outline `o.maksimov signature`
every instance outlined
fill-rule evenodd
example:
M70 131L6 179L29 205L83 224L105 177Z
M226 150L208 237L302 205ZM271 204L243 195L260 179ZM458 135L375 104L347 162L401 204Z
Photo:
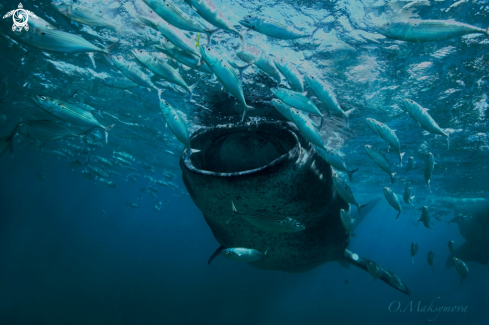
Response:
M394 301L390 303L388 308L389 312L399 312L403 313L410 312L437 313L432 317L427 319L430 321L435 321L441 313L466 313L468 306L460 305L437 305L436 302L441 299L439 297L434 298L429 305L424 304L420 301L417 302L411 301L403 305L400 301Z

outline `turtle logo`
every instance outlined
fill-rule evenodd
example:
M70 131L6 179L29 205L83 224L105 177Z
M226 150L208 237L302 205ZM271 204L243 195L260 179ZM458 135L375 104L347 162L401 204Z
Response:
M13 17L13 20L12 31L22 31L23 27L27 32L29 29L28 20L29 16L34 16L32 17L38 18L35 14L27 10L23 9L23 7L21 3L19 3L18 9L10 11L10 12L3 16L3 19L7 18L11 16Z

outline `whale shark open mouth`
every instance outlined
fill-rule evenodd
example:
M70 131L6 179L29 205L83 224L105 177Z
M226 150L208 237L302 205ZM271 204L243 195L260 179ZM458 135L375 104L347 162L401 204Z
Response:
M350 242L350 234L345 230L340 217L340 209L349 210L349 205L336 194L333 183L331 166L321 159L312 146L300 133L293 124L284 122L260 122L240 125L226 125L197 131L190 139L192 149L201 150L191 155L185 149L180 161L183 181L192 199L203 214L216 239L221 245L211 258L209 262L225 248L249 248L267 254L249 264L258 268L291 272L304 272L328 262L337 261L367 270L367 261L346 249ZM265 230L240 217L235 217L229 222L235 205L240 212L261 215L271 214L295 219L306 228L296 232L282 232ZM408 295L410 289L393 273L379 266L381 274L378 278Z

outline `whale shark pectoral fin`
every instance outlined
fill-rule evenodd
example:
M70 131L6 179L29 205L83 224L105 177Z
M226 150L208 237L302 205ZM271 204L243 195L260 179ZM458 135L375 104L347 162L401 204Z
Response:
M447 268L454 266L453 260L453 256L457 257L466 262L471 261L477 262L486 266L489 262L489 250L485 247L480 247L475 241L467 241L455 250L454 254L449 257L446 263Z
M226 248L223 246L221 244L211 256L208 261L207 264L210 265L213 260L214 259Z
M388 270L381 268L382 273L379 278L384 282L388 284L394 288L410 296L410 290L406 284L398 277L393 273ZM347 262L351 264L368 272L367 265L367 260L364 259L353 253L347 249L345 249L344 254Z
M352 231L354 231L358 225L373 209L381 200L381 198L377 198L367 203L362 209L362 215L359 215L358 210L352 209L351 210L351 217L357 221L354 225Z

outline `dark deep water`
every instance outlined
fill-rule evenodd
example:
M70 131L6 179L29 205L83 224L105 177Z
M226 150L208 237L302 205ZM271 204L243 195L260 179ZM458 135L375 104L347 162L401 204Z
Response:
M135 88L128 92L103 86L99 81L108 76L124 77L99 54L95 54L96 69L86 54L47 53L16 44L4 36L11 27L11 20L4 20L0 35L0 136L9 135L20 120L54 118L31 105L29 96L40 93L63 99L78 89L77 98L103 111L100 121L107 125L117 123L105 145L100 129L89 136L90 145L78 139L43 142L17 135L14 139L14 153L0 156L0 325L131 324L456 324L489 324L489 267L473 261L466 262L471 274L462 283L456 269L444 266L450 254L446 243L453 239L457 248L465 242L456 223L448 223L459 204L449 205L440 199L488 197L487 74L489 70L488 39L484 36L466 36L433 43L409 43L390 40L371 32L358 33L365 7L373 6L378 12L395 12L410 2L393 3L390 11L378 4L362 1L302 2L287 1L275 3L214 1L237 27L239 18L249 12L286 20L308 30L326 14L340 7L341 11L315 34L316 41L277 41L250 31L246 41L301 65L301 74L315 74L332 83L345 110L356 108L349 120L350 128L345 128L341 116L326 118L321 134L329 146L345 155L349 166L361 168L349 183L360 204L381 196L382 200L357 227L348 249L367 259L371 259L398 275L411 289L409 297L353 265L347 270L334 261L300 274L257 269L243 263L235 263L219 256L209 266L206 262L219 245L200 212L186 192L177 159L183 147L165 126L155 91ZM242 107L206 75L198 75L188 68L179 69L189 85L200 79L195 97L197 105L189 104L186 93L165 86L164 97L183 113L190 134L201 127L240 122ZM394 184L369 158L362 147L369 142L385 152L386 146L365 124L365 117L377 118L396 130L406 155L415 157L416 167L405 177L403 167L395 166L398 175ZM427 1L405 8L425 19L453 19L487 29L489 8L486 0L459 4L455 1ZM140 26L127 27L137 11L136 1L111 1L107 15L127 25L115 53L129 58L131 48L150 48L160 42L157 32ZM108 177L118 186L117 190L81 176L85 166L72 169L67 165L77 157L83 164L91 154L113 160L113 151L130 153L136 158L137 180L131 183L126 176L132 172L122 167L109 168L121 174ZM250 121L283 119L272 107L261 104L274 98L269 90L276 83L261 71L247 69L244 80L245 98L258 108L249 113ZM24 6L55 25L103 47L116 40L113 30L71 24L51 7L49 1L23 1ZM413 98L427 108L442 128L450 131L450 151L445 138L424 133L402 109L402 98ZM414 184L414 209L403 203L400 219L384 198L382 188L389 185L401 200L406 180ZM216 48L230 57L240 47L235 34L217 33L213 38ZM423 177L423 158L428 151L435 153L435 171L429 193ZM156 199L139 190L153 184L145 175L177 184L178 188L160 187ZM416 224L423 204L432 207L432 230ZM429 306L461 307L458 312L427 311ZM2 15L18 6L17 1L1 2ZM419 243L419 251L411 264L410 247L412 241ZM435 251L434 272L425 259L429 250ZM72 158L60 157L59 148L67 149ZM100 9L104 1L83 1ZM176 174L176 179L165 179L164 170ZM141 204L139 210L128 207L130 202ZM397 163L392 150L387 157ZM161 201L159 213L153 206Z

